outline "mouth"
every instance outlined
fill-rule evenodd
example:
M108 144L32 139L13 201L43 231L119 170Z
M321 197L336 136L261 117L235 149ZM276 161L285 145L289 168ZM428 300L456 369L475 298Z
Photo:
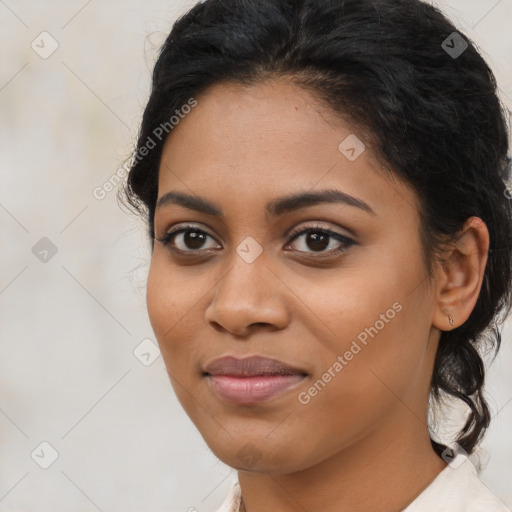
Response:
M219 397L232 404L247 404L256 403L268 400L298 386L309 374L303 370L274 359L258 356L241 359L230 356L214 360L208 365L203 373L211 388Z

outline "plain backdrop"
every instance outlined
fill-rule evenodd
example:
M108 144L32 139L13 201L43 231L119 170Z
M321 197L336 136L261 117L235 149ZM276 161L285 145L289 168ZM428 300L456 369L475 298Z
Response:
M160 46L176 18L195 2L151 0L68 0L64 1L0 0L0 258L0 512L144 512L196 510L205 512L217 509L237 474L216 459L177 402L155 342L146 311L145 282L150 255L143 222L119 209L114 189L98 200L92 192L116 172L130 154L150 87L150 74ZM481 478L512 508L512 371L511 331L504 331L502 353L489 371L488 394L494 417L479 456L484 467ZM496 74L504 102L511 108L512 0L455 0L437 3L465 34L474 40Z

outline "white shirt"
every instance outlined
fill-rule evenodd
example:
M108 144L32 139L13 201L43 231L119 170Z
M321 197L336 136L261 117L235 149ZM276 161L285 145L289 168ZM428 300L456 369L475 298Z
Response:
M402 512L512 512L487 486L479 477L474 466L469 459L462 454L458 454L456 458L425 488L423 492L414 499ZM241 499L241 489L237 480L230 490L228 495L222 505L216 512L238 512Z

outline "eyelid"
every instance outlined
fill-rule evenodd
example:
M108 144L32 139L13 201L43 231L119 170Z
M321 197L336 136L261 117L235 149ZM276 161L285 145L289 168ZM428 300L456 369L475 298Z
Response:
M312 223L298 226L288 231L285 235L288 241L285 246L286 248L300 236L309 232L317 230L325 233L332 238L335 238L342 247L323 252L295 251L301 254L308 254L313 258L325 258L339 254L353 245L358 244L352 235L346 235L334 229L321 224L320 221L311 221ZM174 251L183 254L190 253L188 254L200 253L204 251L218 250L212 248L192 250L183 250L175 247L169 242L173 236L190 230L204 233L221 245L216 238L207 230L202 228L202 223L189 223L185 222L176 224L166 231L162 237L155 237L158 241L169 247Z
M285 236L288 238L291 237L293 238L297 235L309 230L317 230L325 232L332 234L335 234L347 239L354 239L356 235L350 234L345 234L332 227L319 224L323 221L310 221L313 223L307 224L302 224L288 231Z
M164 235L174 234L179 231L190 229L190 230L194 229L197 231L202 231L204 232L213 238L216 238L208 232L209 228L205 229L201 226L205 226L200 223L189 223L185 222L183 223L178 223L174 225L166 231Z
M190 223L185 222L181 223L178 223L167 229L161 237L155 237L155 239L167 246L171 246L170 238L176 235L190 230L191 231L202 232L214 240L220 245L220 244L215 236L211 234L208 230L203 228L201 223ZM185 252L199 252L202 250L190 251L184 251L179 249L175 249L178 251Z
M293 251L304 257L311 260L328 260L333 258L339 256L352 247L358 244L353 236L349 236L342 233L337 230L323 226L317 222L313 224L303 225L292 230L291 232L287 233L287 238L290 238L289 242L286 244L285 249L290 246L299 238L304 235L309 233L320 232L326 235L331 239L335 239L338 245L336 248L325 251L321 251L317 252L313 251Z
M301 225L289 230L285 234L285 238L293 238L307 230L316 229L335 234L337 234L346 238L350 238L354 235L345 235L336 231L332 228L319 224L319 221L312 221L314 224ZM217 239L208 230L198 226L203 225L200 223L189 223L186 222L182 223L178 223L174 225L169 229L165 231L161 238L163 238L188 229L194 229L198 231L202 231L214 239Z

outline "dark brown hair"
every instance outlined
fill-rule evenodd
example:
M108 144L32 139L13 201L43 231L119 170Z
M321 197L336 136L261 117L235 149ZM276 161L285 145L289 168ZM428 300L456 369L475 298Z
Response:
M154 70L151 94L143 115L135 157L122 197L147 219L149 236L154 244L154 216L158 190L158 170L165 137L155 138L155 131L192 98L197 98L212 85L225 81L251 85L272 76L286 76L313 93L333 111L348 117L364 129L376 153L395 175L409 184L420 197L423 243L429 272L441 239L455 235L470 216L477 216L485 222L490 234L489 256L479 298L467 322L448 332L442 332L431 383L433 398L450 395L464 401L471 410L456 442L471 454L491 421L483 391L485 372L480 350L486 343L497 351L501 341L499 325L511 307L512 215L503 180L509 180L508 135L504 107L500 104L494 75L469 38L454 26L436 7L418 0L205 0L176 21L159 54ZM156 145L141 159L140 151L151 138ZM438 454L445 447L432 440Z

